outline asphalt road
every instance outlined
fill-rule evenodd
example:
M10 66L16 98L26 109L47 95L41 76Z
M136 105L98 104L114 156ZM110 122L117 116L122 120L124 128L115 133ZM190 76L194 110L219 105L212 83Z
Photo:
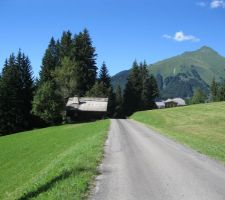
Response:
M225 200L225 167L222 165L202 155L158 134L141 124L128 120L112 120L108 139L105 148L105 157L103 163L100 168L102 174L96 178L96 186L90 198L96 200L184 200Z

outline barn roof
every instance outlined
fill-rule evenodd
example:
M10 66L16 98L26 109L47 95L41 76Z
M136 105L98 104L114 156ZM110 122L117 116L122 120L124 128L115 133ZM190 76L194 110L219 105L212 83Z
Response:
M165 108L165 104L162 100L161 102L155 102L158 109L159 108Z
M184 100L181 98L175 98L171 99L168 99L164 102L167 103L173 102L177 103L178 106L182 106L186 105L185 100Z
M108 102L108 98L103 98L85 97L71 97L73 98L69 98L67 103L66 106L68 109L75 110L83 111L100 112L106 112L107 110Z
M184 100L181 98L174 98L173 101L175 101L178 105L182 106L186 105L185 100Z

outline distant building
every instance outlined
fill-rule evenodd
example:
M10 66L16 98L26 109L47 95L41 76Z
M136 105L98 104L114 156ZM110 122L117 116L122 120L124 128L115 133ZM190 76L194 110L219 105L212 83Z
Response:
M73 98L69 98L67 103L66 106L66 112L67 116L71 121L80 120L84 120L101 119L105 117L107 113L108 99L109 98L98 98L80 97L71 97Z
M177 107L178 105L178 103L174 101L172 100L174 99L167 99L165 102L165 106L166 108Z
M168 108L180 106L185 106L186 105L185 100L184 100L181 98L175 98L173 99L167 99L165 102L165 107Z
M177 106L185 106L186 104L184 99L180 98L176 98L172 99L172 100L177 103Z
M175 98L173 99L167 99L166 101L156 102L155 102L158 109L168 108L180 106L184 106L186 105L185 100L184 100L181 98Z
M159 102L155 102L156 105L158 109L162 109L165 108L165 102L163 101Z

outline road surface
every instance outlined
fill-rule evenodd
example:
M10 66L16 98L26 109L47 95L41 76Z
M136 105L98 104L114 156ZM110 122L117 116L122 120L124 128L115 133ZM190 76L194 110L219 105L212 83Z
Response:
M158 134L141 124L128 120L112 120L108 139L106 143L105 152L105 157L100 168L102 174L96 178L96 186L90 199L97 200L225 200L225 167L222 165L202 155Z

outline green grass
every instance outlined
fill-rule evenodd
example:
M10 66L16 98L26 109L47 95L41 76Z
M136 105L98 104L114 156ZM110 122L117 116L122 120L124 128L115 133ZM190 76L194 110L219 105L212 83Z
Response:
M225 164L225 102L217 102L219 103L214 103L194 105L190 106L173 108L167 109L138 112L132 115L131 118L138 121L146 124L155 129L161 133L194 149L201 153L205 154L213 158L221 161Z
M109 120L103 120L98 122L70 125L65 125L30 131L3 137L0 138L0 199L42 199L83 199L87 197L90 184L94 177L98 172L97 167L103 156L103 147L109 125Z

